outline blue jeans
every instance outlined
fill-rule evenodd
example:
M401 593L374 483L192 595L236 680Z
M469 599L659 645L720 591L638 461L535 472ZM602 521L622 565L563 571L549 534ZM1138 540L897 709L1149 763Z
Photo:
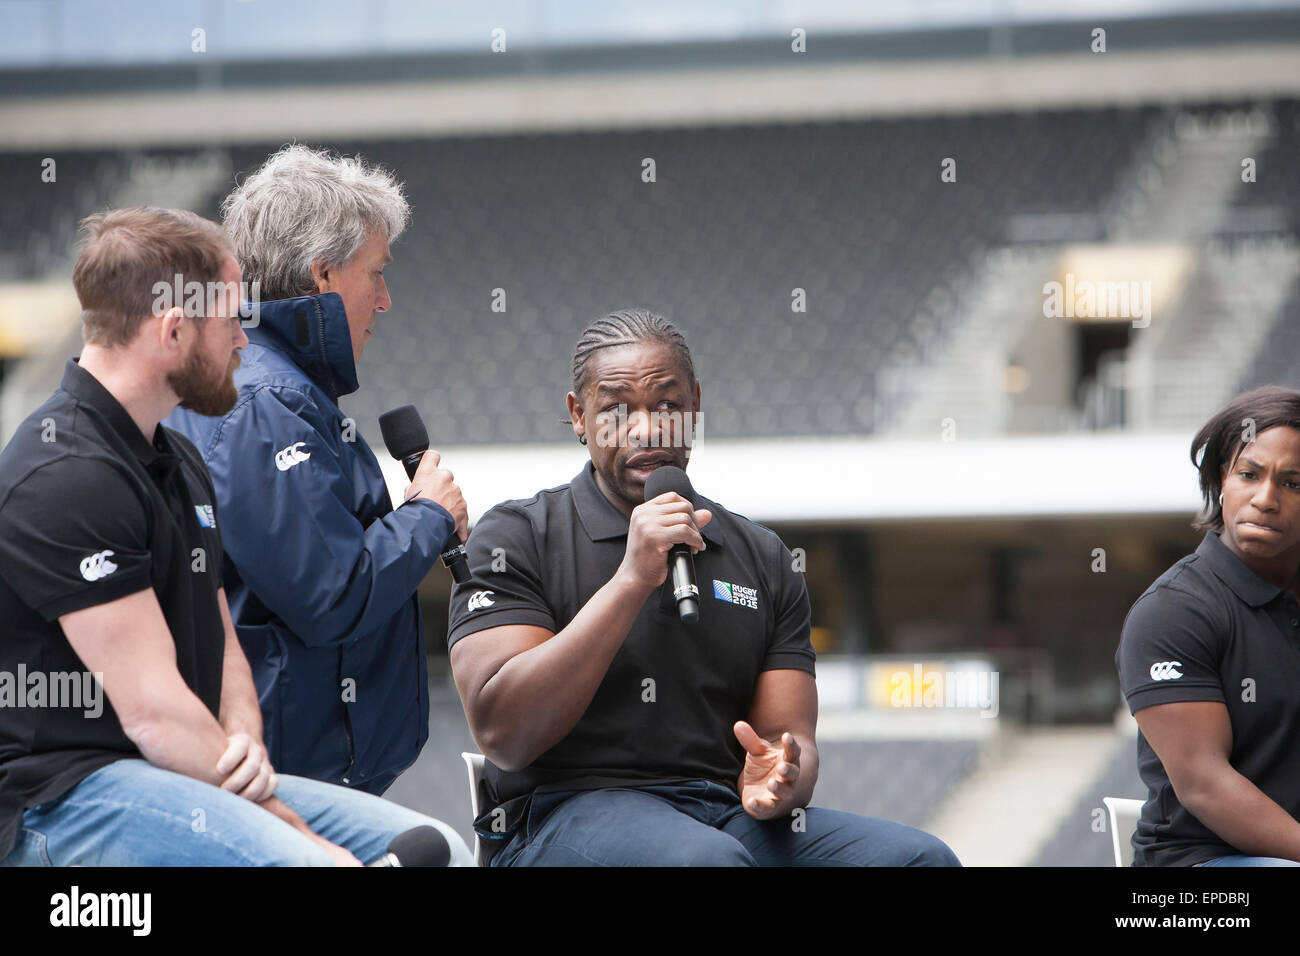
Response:
M514 838L491 860L494 866L961 866L952 851L939 839L906 825L812 806L799 813L763 821L748 816L734 791L716 783L702 780L684 784L536 794Z
M333 863L325 851L285 822L247 800L199 780L153 766L144 759L121 759L94 772L62 797L25 811L16 847L1 865L170 866L327 866ZM427 824L441 831L452 850L452 866L474 866L474 857L462 838L447 824L369 794L292 775L280 775L276 796L301 816L316 834L348 850L364 864L382 857L395 834Z
M1260 857L1241 855L1229 855L1215 858L1196 865L1200 867L1247 867L1300 866L1297 862L1281 858Z

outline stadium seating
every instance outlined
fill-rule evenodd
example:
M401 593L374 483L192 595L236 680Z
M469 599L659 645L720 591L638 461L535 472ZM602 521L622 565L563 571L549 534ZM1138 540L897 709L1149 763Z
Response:
M0 153L0 180L5 186L0 192L0 221L11 227L22 224L23 228L6 228L0 232L0 280L27 280L43 278L66 262L70 262L78 223L84 216L107 207L123 174L124 154L107 151L60 151L53 157L30 153ZM53 181L43 180L48 161L53 160Z
M1167 111L1146 107L739 127L331 143L389 166L406 182L415 215L387 273L395 303L369 346L363 390L344 403L372 441L378 412L410 400L420 406L437 444L570 441L563 404L572 348L584 323L616 307L643 306L664 312L686 332L705 390L705 435L870 435L887 420L881 370L930 361L959 322L973 269L997 246L1026 241L1018 230L1028 216L1059 215L1067 225L1059 241L1090 239L1142 137L1169 120ZM0 280L35 278L66 266L80 216L117 202L140 152L59 152L56 182L40 182L43 157L29 152L0 155L4 221L31 224L0 237ZM1263 104L1275 132L1258 158L1258 181L1236 191L1224 228L1231 234L1243 210L1293 236L1300 214L1300 187L1288 171L1300 153L1296 100ZM1300 283L1296 284L1275 330L1242 377L1242 387L1267 381L1295 383L1300 327ZM279 144L223 149L220 167L247 173ZM230 182L222 176L198 211L215 218ZM957 182L940 182L940 160L956 159ZM200 155L192 149L150 150L172 160ZM642 159L655 159L655 183L642 182ZM806 292L807 312L790 310L796 287ZM496 289L504 290L505 312L491 310Z
M1114 841L1105 839L1107 833L1121 836L1131 861L1132 848L1127 842L1134 824L1121 833L1115 829L1115 823L1108 820L1106 831L1097 830L1097 813L1104 808L1109 817L1108 799L1135 799L1140 807L1146 789L1137 772L1136 738L1126 737L1116 749L1110 763L1087 790L1073 810L1064 816L1057 831L1040 849L1032 865L1039 866L1108 866L1114 858ZM1107 795L1126 794L1124 798L1114 798Z
M958 320L963 281L992 246L1008 241L1010 220L1023 213L1084 212L1098 208L1158 109L1118 108L1029 114L889 119L818 124L331 143L392 167L406 183L414 217L387 273L395 304L368 347L363 390L344 404L373 442L379 412L410 400L421 408L435 441L443 445L572 440L564 421L572 349L585 323L612 309L641 305L665 313L686 332L705 391L705 435L871 434L881 421L876 380L882 367L926 361ZM15 189L0 198L6 221L30 222L37 237L24 243L16 232L0 246L0 278L26 276L53 266L70 244L69 222L111 202L134 154L100 151L65 155L60 174L59 203L34 202ZM226 149L232 169L246 174L279 143ZM13 154L0 169L10 182L40 162L34 154ZM222 178L198 211L215 218L230 183ZM941 159L957 160L957 182L940 182ZM656 182L641 182L642 159L656 160ZM807 296L807 312L791 311L796 287ZM505 312L491 311L495 288L505 292ZM184 149L150 153L183 157Z

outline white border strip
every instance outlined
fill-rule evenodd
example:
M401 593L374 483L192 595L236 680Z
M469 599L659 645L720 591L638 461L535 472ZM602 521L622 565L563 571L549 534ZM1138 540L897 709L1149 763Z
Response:
M696 491L755 521L833 523L924 519L1128 515L1194 515L1199 507L1196 474L1188 456L1189 434L1086 435L943 441L936 439L910 441L832 438L700 441L688 469ZM587 462L587 450L576 444L440 447L443 465L451 470L469 502L471 523L498 502L531 497L539 490L567 483ZM408 479L380 445L376 449L395 501L400 501Z

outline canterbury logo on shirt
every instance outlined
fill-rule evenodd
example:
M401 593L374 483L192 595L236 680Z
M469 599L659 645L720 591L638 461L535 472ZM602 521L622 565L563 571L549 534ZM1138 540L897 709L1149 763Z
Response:
M1178 679L1182 676L1181 672L1174 669L1183 665L1178 661L1156 662L1150 667L1150 675L1153 680L1174 680Z
M495 602L489 596L495 593L492 591L476 591L469 599L467 603L467 612L471 612L492 606Z
M118 568L116 564L107 559L115 555L113 550L107 550L85 557L80 563L80 572L84 579L91 582L99 580L115 572Z
M303 450L305 443L300 441L294 443L278 452L275 456L275 464L280 471L286 471L295 465L310 458L310 452Z

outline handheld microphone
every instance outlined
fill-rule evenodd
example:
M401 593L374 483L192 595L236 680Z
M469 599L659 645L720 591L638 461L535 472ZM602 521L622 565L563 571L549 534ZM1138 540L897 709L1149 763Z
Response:
M370 863L366 867L446 867L450 861L451 852L449 844L440 832L432 826L424 825L400 833L390 841L385 855L378 860Z
M379 424L386 448L392 457L402 462L409 479L413 479L422 457L429 447L429 439L427 430L417 409L412 404L405 404L379 415ZM468 581L470 577L465 546L453 533L454 544L441 553L442 563L450 570L455 581L460 584Z
M699 593L696 585L691 550L685 543L677 543L669 551L668 559L673 581L673 592L678 604L679 616L683 623L692 624L698 621L700 616ZM663 465L651 472L645 483L644 492L646 502L667 492L674 492L689 501L693 510L696 505L694 491L689 479L683 470L674 466Z

